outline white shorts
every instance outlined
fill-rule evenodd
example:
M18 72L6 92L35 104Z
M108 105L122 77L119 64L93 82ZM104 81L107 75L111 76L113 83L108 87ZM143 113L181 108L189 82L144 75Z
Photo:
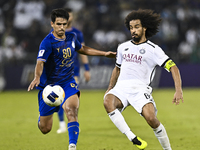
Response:
M130 81L126 82L126 81L116 83L116 86L107 93L106 93L104 97L109 94L113 94L114 95L120 99L123 105L123 109L122 107L121 112L128 106L131 105L137 112L141 114L143 106L147 104L148 103L152 103L154 106L156 114L157 114L157 111L155 102L151 94L152 93L152 89L150 86L144 85L140 85L133 83Z

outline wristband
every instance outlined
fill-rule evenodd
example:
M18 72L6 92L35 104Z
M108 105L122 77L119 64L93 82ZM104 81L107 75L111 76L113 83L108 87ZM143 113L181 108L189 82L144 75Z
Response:
M84 64L84 67L86 71L89 71L90 70L89 65L90 64Z

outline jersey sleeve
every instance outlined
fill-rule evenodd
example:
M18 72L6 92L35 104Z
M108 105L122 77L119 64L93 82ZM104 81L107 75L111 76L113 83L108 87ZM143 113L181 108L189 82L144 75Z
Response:
M83 34L84 33L80 32L79 33L77 36L77 38L80 43L84 43L84 39Z
M154 52L155 54L155 59L154 60L156 63L157 64L162 67L163 65L169 58L160 47L156 46L156 48Z
M121 51L123 50L121 50L122 48L120 44L117 49L116 62L116 66L119 68L121 68L122 60L122 55Z
M80 50L82 46L80 42L78 41L77 36L75 33L74 35L75 39L74 37L75 41L75 49L76 51Z
M51 44L50 41L44 40L43 40L40 45L39 48L38 57L37 55L37 60L40 60L46 62L47 59L52 52Z

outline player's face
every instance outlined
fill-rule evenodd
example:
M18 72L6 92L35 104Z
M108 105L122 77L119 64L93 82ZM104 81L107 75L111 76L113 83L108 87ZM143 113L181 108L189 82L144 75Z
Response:
M55 37L60 38L64 38L65 36L65 31L67 27L67 19L63 18L56 18L55 22L53 22L55 23L51 22L51 26L53 27L53 33Z
M141 21L138 19L136 20L134 20L130 21L130 31L134 42L137 43L144 42L144 40L146 40L145 34L146 28L142 27Z

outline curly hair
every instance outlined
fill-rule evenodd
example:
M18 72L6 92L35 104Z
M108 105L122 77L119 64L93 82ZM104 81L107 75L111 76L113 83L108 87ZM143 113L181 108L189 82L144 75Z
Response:
M146 27L147 28L146 31L146 38L152 37L154 35L158 32L158 27L160 23L163 20L161 19L159 14L153 12L153 10L147 9L137 9L139 10L134 10L127 15L125 19L125 25L128 29L129 31L130 29L130 21L139 19L141 21L142 27Z

